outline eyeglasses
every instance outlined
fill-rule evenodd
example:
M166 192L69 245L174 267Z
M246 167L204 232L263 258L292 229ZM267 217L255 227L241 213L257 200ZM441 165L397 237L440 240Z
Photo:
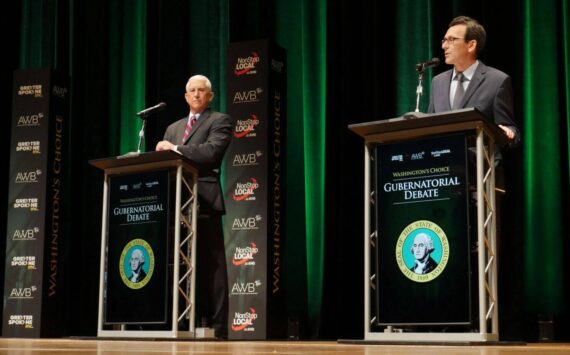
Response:
M446 42L450 45L454 45L455 41L460 39L464 39L465 38L452 37L442 38L441 43L442 45L446 43Z

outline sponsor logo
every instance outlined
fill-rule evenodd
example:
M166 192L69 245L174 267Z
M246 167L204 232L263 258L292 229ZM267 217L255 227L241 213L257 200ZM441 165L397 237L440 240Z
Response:
M36 257L34 256L14 256L11 261L11 266L14 267L23 267L31 270L36 269Z
M256 280L253 282L234 282L233 286L231 288L230 295L257 295L258 291L262 284L260 280Z
M256 137L256 133L255 128L260 122L257 116L252 113L249 118L241 120L239 118L237 121L233 133L236 138L251 137Z
M451 152L451 150L449 149L443 149L439 150L431 151L431 156L434 157L439 157L446 154L450 154Z
M234 315L231 326L232 331L237 332L243 331L246 332L250 332L255 331L254 321L259 317L254 308L250 307L250 311L245 313L235 312Z
M147 188L152 188L154 186L158 186L159 184L159 182L157 181L154 181L150 182L146 182L145 185Z
M40 141L25 141L21 142L18 142L16 146L16 152L32 152L32 154L40 154Z
M9 327L10 326L21 326L25 328L31 329L35 328L33 326L33 315L10 315L8 322Z
M39 232L41 230L37 227L33 228L27 229L18 229L14 231L12 238L13 241L21 241L36 240L36 236Z
M232 230L255 230L259 229L259 225L262 219L261 215L257 215L254 217L242 217L234 218L232 225Z
M391 161L398 161L402 162L404 161L403 156L404 155L394 155L391 157Z
M425 152L423 150L422 152L414 153L412 153L411 158L411 160L422 160L424 157Z
M254 257L259 251L255 243L251 242L249 246L243 248L241 247L236 247L232 261L232 264L236 266L247 265L254 266L255 262Z
M15 183L35 183L39 182L39 176L42 175L42 171L40 169L36 169L38 170L27 172L19 172L16 174Z
M259 184L255 178L251 178L249 182L243 183L237 182L234 190L233 199L236 201L256 201L255 191L259 188Z
M20 199L16 199L13 205L13 208L21 208L28 209L33 212L35 212L39 211L38 202L38 198L22 198Z
M34 299L34 294L38 289L34 284L34 286L23 288L12 288L12 289L9 296L10 299Z
M232 166L237 167L254 166L259 165L258 158L259 158L263 155L261 151L257 150L259 151L257 151L253 153L247 153L243 154L239 153L235 155L232 161Z
M239 91L234 94L233 101L234 104L250 103L259 102L260 100L260 96L263 92L263 88L257 88L253 90Z
M38 84L36 85L26 85L20 86L18 92L18 96L26 96L30 95L36 97L42 97L42 85Z
M39 126L43 120L45 114L41 113L37 114L27 115L23 115L19 116L17 123L18 128L19 127L38 126Z
M134 239L125 245L120 256L119 271L121 278L126 286L134 290L142 289L149 281L152 277L154 271L155 259L153 251L150 245L144 239Z
M250 56L243 58L238 56L235 67L234 72L235 76L240 76L245 74L250 75L256 74L257 72L256 68L256 64L260 62L260 57L256 52L252 52Z
M447 264L450 254L450 250L448 240L444 231L436 223L426 220L417 220L404 228L399 237L396 244L396 261L401 272L409 279L415 282L422 283L428 282L434 280L442 274Z
M64 99L67 94L68 90L64 87L54 86L52 92L54 96Z

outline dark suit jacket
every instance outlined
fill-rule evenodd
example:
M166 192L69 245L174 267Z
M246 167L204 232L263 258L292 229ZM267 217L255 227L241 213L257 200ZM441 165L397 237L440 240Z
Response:
M484 65L480 60L477 68L468 86L461 103L460 108L468 108L473 107L477 109L488 119L498 124L508 126L514 130L516 134L515 139L512 144L515 145L520 141L520 132L514 120L513 97L513 91L511 79L508 75L494 68ZM427 112L432 113L442 112L451 110L449 99L450 88L453 72L453 68L434 77L432 81L429 107Z
M198 192L200 207L200 214L217 215L226 213L220 182L220 166L225 152L231 140L231 120L229 115L213 111L208 108L202 112L198 120L192 128L186 141L182 143L184 133L188 118L184 117L168 126L164 135L164 139L178 146L178 151L195 163L199 169Z

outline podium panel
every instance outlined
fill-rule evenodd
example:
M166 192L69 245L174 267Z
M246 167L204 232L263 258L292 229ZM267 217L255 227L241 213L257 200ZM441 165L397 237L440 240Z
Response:
M107 269L107 283L105 303L105 324L133 324L165 324L167 320L168 260L168 245L170 240L168 231L169 193L169 170L151 172L109 177L109 215Z
M470 256L468 239L466 134L454 134L400 143L378 145L375 149L376 182L375 190L378 197L376 215L381 236L378 240L376 272L376 289L383 291L377 293L376 319L378 325L459 324L470 324L469 261Z

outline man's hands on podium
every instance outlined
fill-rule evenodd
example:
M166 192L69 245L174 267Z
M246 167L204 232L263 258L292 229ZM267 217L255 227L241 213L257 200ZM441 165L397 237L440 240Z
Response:
M498 125L504 132L507 136L511 140L515 138L515 132L507 126L503 125Z
M164 140L159 142L158 142L155 149L157 151L172 150L180 154L181 154L178 150L176 145L175 145L168 141Z

